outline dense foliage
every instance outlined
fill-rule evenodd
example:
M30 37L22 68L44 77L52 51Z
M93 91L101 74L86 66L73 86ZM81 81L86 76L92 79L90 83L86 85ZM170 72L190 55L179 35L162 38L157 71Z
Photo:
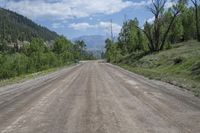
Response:
M1 8L0 9L0 40L4 39L4 41L15 43L18 43L18 41L30 41L33 39L31 38L39 37L43 39L45 41L55 40L58 36L56 33L51 31L44 27L40 26L36 24L30 20L23 16L8 10Z
M152 4L149 8L154 17L154 21L148 22L148 21L144 24L143 28L140 28L137 18L131 20L127 20L123 25L120 33L119 34L118 41L114 42L110 40L106 40L106 51L105 56L109 62L120 62L127 58L137 60L141 57L148 54L161 51L162 50L169 49L177 43L194 39L200 40L198 38L198 28L200 23L198 19L200 6L198 5L197 13L196 11L196 7L188 7L187 0L177 0L173 6L169 8L165 8L167 0L152 0Z
M50 68L63 66L84 59L90 60L95 58L90 54L85 51L86 44L82 41L78 41L74 44L65 38L63 37L59 37L61 38L56 39L52 46L50 48L49 46L45 44L43 40L38 38L34 38L30 43L26 44L25 44L20 48L18 52L9 53L9 51L13 51L14 47L6 47L6 49L0 51L0 79L4 79L17 76L24 74L36 72Z
M74 62L78 62L79 60L88 59L86 60L94 59L93 55L87 52L86 51L86 47L85 42L81 41L77 41L73 43L64 37L59 37L56 33L49 30L36 24L30 20L25 17L11 11L0 8L0 79L6 79L12 77L18 76L24 74L36 72L50 68L58 67L73 63Z

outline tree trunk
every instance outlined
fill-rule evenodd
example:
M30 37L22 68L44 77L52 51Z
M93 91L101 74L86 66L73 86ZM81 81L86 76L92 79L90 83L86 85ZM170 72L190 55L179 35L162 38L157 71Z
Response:
M161 43L160 49L158 50L163 50L164 48L165 43L170 30L176 18L179 13L179 11L176 13L175 13L171 21L170 22L170 23L165 33L164 34L163 39Z

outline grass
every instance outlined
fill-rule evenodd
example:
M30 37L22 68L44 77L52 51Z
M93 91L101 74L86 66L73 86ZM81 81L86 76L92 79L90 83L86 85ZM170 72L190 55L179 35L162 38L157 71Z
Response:
M21 75L17 77L9 78L11 79L0 80L0 87L13 84L15 83L19 83L27 80L35 78L46 75L59 70L73 65L75 64L69 64L61 67L53 68L52 68L38 72L30 74L27 74Z
M145 56L140 59L136 61L137 60L127 61L132 63L124 63L118 64L122 67L126 69L153 79L159 80L184 88L193 92L195 96L200 96L200 43L195 41L189 41L183 43L175 44L172 49L171 49L157 53Z

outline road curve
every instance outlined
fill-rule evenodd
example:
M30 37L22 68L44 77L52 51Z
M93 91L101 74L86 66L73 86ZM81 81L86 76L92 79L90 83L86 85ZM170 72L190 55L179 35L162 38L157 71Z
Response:
M156 81L152 81L107 63L102 63L95 61L86 62L70 68L61 70L57 72L21 83L0 88L0 133L200 133L200 99L193 96L188 92L184 92L178 88L168 84Z

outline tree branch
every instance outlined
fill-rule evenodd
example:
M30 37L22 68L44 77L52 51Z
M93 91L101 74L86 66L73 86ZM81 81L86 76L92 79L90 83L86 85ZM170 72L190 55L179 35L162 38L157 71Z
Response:
M165 42L167 38L167 36L171 28L171 27L173 24L176 18L180 12L180 10L178 10L174 15L171 21L170 22L170 23L165 33L164 34L162 42L159 50L162 50L164 48Z

